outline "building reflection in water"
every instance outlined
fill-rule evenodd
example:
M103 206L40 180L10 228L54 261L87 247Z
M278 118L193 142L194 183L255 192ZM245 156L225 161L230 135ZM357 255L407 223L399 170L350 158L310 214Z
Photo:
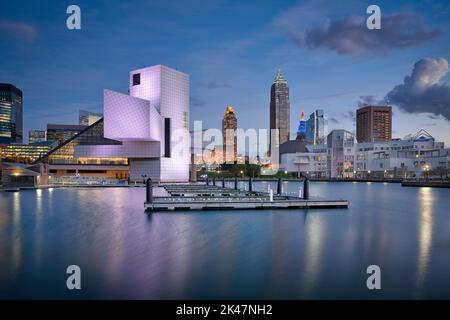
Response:
M20 266L22 259L22 250L21 217L22 213L21 204L21 192L14 192L13 197L13 231L11 234L11 238L10 242L12 247L11 248L11 270L13 273L17 273L17 270Z
M43 250L43 207L43 189L36 189L36 212L35 217L34 238L33 244L35 247L34 253L35 261L36 265L40 266L42 258Z
M419 195L420 193L420 212L419 219L418 250L417 273L416 277L417 281L417 293L419 297L422 295L429 270L429 266L431 251L433 227L433 222L432 201L433 201L431 188L420 188Z
M321 216L309 214L305 224L305 272L303 273L304 277L302 283L304 283L304 292L305 296L311 296L312 292L316 286L320 269L323 248L324 236L326 232Z

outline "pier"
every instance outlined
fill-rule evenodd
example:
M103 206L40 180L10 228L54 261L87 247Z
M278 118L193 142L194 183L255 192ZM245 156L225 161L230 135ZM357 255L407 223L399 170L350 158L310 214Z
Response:
M348 200L310 200L308 196L308 182L305 183L303 191L303 198L286 195L282 195L278 188L276 195L273 190L266 192L252 191L252 182L250 179L248 190L233 189L219 186L204 184L169 184L159 185L167 191L168 196L153 196L150 178L147 182L147 192L144 207L146 211L177 211L200 210L232 210L255 209L297 209L320 208L348 208L349 203Z

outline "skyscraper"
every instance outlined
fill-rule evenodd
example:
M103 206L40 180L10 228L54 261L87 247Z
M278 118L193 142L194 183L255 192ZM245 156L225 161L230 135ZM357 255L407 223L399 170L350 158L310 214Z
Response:
M103 117L104 116L100 113L95 113L83 110L79 110L79 125L88 126L92 125L94 123Z
M356 136L358 143L367 142L371 142L390 141L392 138L392 106L365 106L357 110L356 119Z
M313 111L306 123L306 140L310 143L314 145L320 144L324 143L325 139L325 120L324 111L320 109Z
M224 162L237 162L237 137L236 133L237 127L237 119L234 110L232 106L227 106L222 122L223 149Z
M281 144L289 140L290 124L290 113L289 90L288 86L287 81L279 70L276 76L271 87L270 106L270 131L269 153L271 149L272 133L272 129L279 129L279 143Z
M0 143L7 144L15 142L18 143L22 143L23 138L23 134L22 130L23 126L22 103L22 91L11 84L0 83Z

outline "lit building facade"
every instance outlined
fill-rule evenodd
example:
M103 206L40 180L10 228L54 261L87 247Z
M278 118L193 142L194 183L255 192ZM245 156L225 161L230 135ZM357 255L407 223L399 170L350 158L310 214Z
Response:
M370 142L391 141L392 137L392 106L365 106L357 110L356 117L356 138L359 143L366 142Z
M56 146L56 142L52 141L44 141L40 142L36 142L31 144L22 144L14 143L7 145L1 149L1 156L2 160L10 162L21 163L32 163L50 151Z
M46 135L48 141L57 141L59 145L60 144L61 144L73 137L82 131L87 127L85 126L76 125L58 124L47 124L47 131Z
M129 77L130 81L129 94L124 94L104 89L104 117L72 137L37 161L47 165L49 174L64 175L90 175L97 174L111 178L141 181L149 177L156 181L188 181L190 156L189 143L189 76L179 71L160 65L131 71Z
M306 131L307 133L306 127L306 123L304 115L304 113L302 110L301 115L301 119L299 123L299 127L298 127L296 140L306 141Z
M287 149L280 145L281 161L280 168L284 171L307 174L312 177L319 178L327 177L332 178L358 178L363 179L372 178L376 179L389 178L404 179L421 177L425 175L446 176L450 169L450 148L445 148L443 142L437 142L426 130L421 130L415 134L406 137L402 140L397 139L386 142L377 142L355 143L353 148L354 138L352 134L344 130L335 130L328 135L329 145L316 145L308 144L301 148L297 147ZM296 141L290 141L291 145Z
M444 143L436 141L426 130L421 130L414 135L409 136L402 140L398 139L386 142L358 143L355 149L355 172L357 177L388 178L410 178L423 176L428 171L432 171L438 168L450 170L450 149L444 147Z
M223 149L223 154L224 158L223 162L229 163L233 163L237 161L237 119L236 115L232 106L228 106L224 114L222 122Z
M272 140L272 130L275 129L280 130L278 131L279 137L279 143L280 145L290 139L290 110L289 89L287 81L281 71L278 72L273 82L271 87L270 102L270 130L269 153L271 149L270 143Z
M29 133L28 137L28 141L31 145L31 143L42 142L47 141L46 136L46 131L44 130L30 130Z
M327 158L327 163L328 177L333 178L348 178L353 177L354 171L355 137L350 131L340 129L330 131L327 137L327 149L328 153Z
M325 143L326 127L326 122L325 118L324 111L320 109L313 111L306 123L306 140L314 145L319 145Z
M11 84L0 83L0 144L19 143L23 143L23 96L22 91Z

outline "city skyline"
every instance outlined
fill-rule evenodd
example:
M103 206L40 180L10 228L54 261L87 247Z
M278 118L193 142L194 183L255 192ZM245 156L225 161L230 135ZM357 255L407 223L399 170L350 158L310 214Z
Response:
M445 99L448 86L449 35L444 32L450 23L445 18L450 7L443 1L421 2L413 4L381 2L383 25L388 31L394 28L413 30L416 37L403 46L397 45L389 46L398 34L376 38L377 54L365 42L353 50L311 38L309 43L301 42L300 34L313 35L309 30L316 30L327 21L332 24L342 20L347 28L352 16L366 17L365 10L369 2L348 1L339 8L336 4L306 1L301 2L263 3L259 9L242 3L238 10L224 2L208 2L196 9L187 8L180 3L173 5L159 3L145 4L137 0L130 5L107 6L101 13L88 2L80 1L83 18L82 30L70 31L65 28L65 5L46 2L29 6L20 14L20 2L5 4L10 14L6 17L0 14L0 43L5 48L0 66L3 71L1 81L12 83L24 92L24 132L34 129L44 129L47 123L76 123L78 110L83 109L93 112L100 112L102 107L102 92L105 87L125 93L128 85L120 76L123 72L156 62L176 67L190 74L192 82L190 121L203 119L205 127L220 127L223 104L239 105L240 128L266 128L269 121L269 89L276 70L281 69L289 81L291 106L290 135L294 137L301 109L307 114L321 108L328 116L328 129L346 129L355 133L354 116L360 104L377 102L389 97L393 106L393 138L401 138L423 128L448 145L450 144L448 110ZM430 73L434 75L431 85L437 84L444 107L439 109L430 104L429 110L436 113L407 113L401 99L410 92L404 78L408 76L411 81L423 79ZM248 13L251 8L252 12L248 20L239 22L232 26L213 22L220 13L226 21L237 15ZM143 19L142 10L151 15L154 8L173 18L165 22L160 19ZM334 39L346 39L346 29L328 34ZM115 19L125 7L130 11L130 19ZM212 28L204 31L197 21L205 17ZM101 49L87 51L83 49L95 40ZM408 111L424 111L419 102ZM168 46L155 49L152 43L164 43ZM186 38L180 40L179 33L182 29ZM40 11L41 20L32 15ZM166 24L165 32L159 30L162 24ZM53 95L48 94L50 85L54 90ZM418 15L419 19L412 19L409 15ZM218 38L214 35L220 31L222 36ZM10 46L4 44L13 40Z

